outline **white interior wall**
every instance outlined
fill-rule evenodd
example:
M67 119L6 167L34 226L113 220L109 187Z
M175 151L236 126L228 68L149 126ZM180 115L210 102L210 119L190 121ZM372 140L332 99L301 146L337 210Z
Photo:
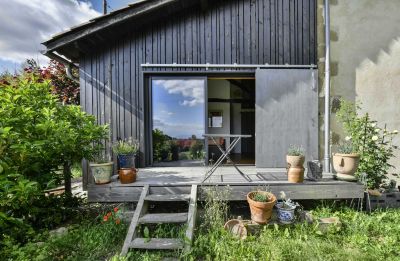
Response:
M208 104L208 111L222 111L223 115L223 128L208 128L208 134L231 134L230 125L230 103L216 103L212 102ZM230 97L230 83L226 80L214 80L210 79L212 80L208 80L208 98L212 98L229 99ZM228 147L230 143L229 138L226 141L226 146Z

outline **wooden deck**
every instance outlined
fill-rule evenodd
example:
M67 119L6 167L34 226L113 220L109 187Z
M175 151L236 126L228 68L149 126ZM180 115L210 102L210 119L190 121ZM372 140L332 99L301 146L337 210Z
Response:
M245 177L241 176L233 167L225 166L219 168L206 182L202 183L204 177L207 170L205 167L160 167L144 168L139 170L137 182L129 184L121 184L118 179L118 176L113 176L112 182L108 184L102 185L88 184L88 200L92 202L135 202L139 199L143 186L148 184L150 187L150 192L154 194L189 194L191 185L199 185L199 200L205 199L202 191L209 186L216 186L220 189L227 189L230 191L228 199L233 201L242 200L246 200L246 194L250 191L259 188L269 188L274 194L278 195L280 191L284 191L289 198L296 199L333 199L356 198L362 198L364 189L362 185L358 183L341 181L335 180L331 173L325 173L323 179L319 181L313 181L305 179L303 184L288 183L285 169L258 169L253 166L240 166L239 168L245 173Z

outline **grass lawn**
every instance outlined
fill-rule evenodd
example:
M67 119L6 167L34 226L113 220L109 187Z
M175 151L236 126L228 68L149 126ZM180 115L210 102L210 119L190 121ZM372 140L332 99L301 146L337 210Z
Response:
M190 253L131 251L127 258L118 257L117 254L120 250L126 233L127 224L115 224L114 219L109 222L104 222L101 217L90 221L84 220L79 224L72 225L67 234L60 236L53 236L49 237L48 233L38 236L39 243L29 243L22 247L10 246L8 256L9 260L139 260L160 260L166 256L172 256L179 257L184 260L330 260L400 260L400 209L374 211L370 214L356 211L346 207L328 207L320 206L312 210L313 217L324 217L335 216L340 218L342 225L340 230L336 230L323 234L319 232L315 225L299 224L292 226L265 226L258 234L250 236L242 241L230 235L221 228L226 218L225 214L226 207L219 201L205 207L204 218L200 221L193 247ZM182 234L180 230L170 227L155 226L150 232L146 227L142 228L142 233L148 234L152 237L164 237Z

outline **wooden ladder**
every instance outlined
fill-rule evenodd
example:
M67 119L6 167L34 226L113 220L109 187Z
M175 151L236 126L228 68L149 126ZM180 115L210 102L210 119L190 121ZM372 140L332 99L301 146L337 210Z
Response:
M121 253L121 255L126 255L131 248L138 249L151 249L166 250L183 249L186 251L190 249L193 238L193 233L195 224L197 205L197 185L192 185L190 195L186 194L169 194L165 195L149 194L149 185L145 185L143 189L129 227ZM187 226L184 240L176 238L141 238L137 237L137 229L139 224L159 224L161 223L187 223ZM188 213L161 213L153 214L147 213L149 202L177 202L180 201L189 201Z

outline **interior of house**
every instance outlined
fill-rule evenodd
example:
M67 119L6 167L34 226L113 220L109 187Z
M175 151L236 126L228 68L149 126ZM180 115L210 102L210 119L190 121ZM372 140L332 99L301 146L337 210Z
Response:
M230 154L230 159L237 164L255 165L255 80L252 78L208 78L207 89L207 101L208 119L207 134L249 134L253 137L243 139L235 146ZM217 160L221 153L213 141L208 141L208 160L211 164ZM231 140L221 138L216 140L225 150L229 145ZM223 164L230 164L229 159Z

